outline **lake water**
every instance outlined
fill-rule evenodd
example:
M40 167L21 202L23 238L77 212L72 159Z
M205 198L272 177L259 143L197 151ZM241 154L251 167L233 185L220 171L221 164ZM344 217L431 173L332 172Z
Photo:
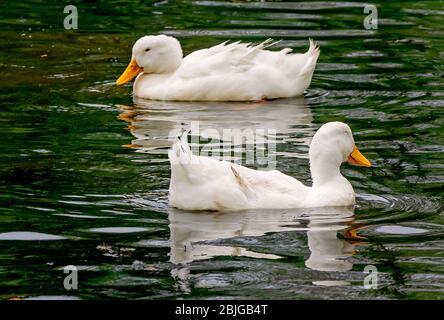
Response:
M0 69L2 73L0 91L0 299L23 298L92 299L115 298L177 298L220 299L237 298L300 299L444 299L444 219L443 212L444 150L443 140L444 74L444 1L374 1L379 11L378 30L365 30L362 2L317 2L115 1L71 1L79 10L79 30L63 29L64 5L54 1L5 1L0 4ZM182 212L168 208L169 164L166 157L170 133L198 120L201 128L275 129L277 169L310 184L307 154L311 137L321 124L337 120L349 123L361 152L375 165L372 169L343 165L342 172L352 183L358 195L356 208L258 211L225 214ZM159 33L177 36L186 53L231 39L258 43L270 37L283 40L271 49L290 47L299 52L307 50L309 36L321 45L321 53L313 80L304 97L259 103L176 103L132 100L131 84L116 88L114 82L129 62L132 43L142 35ZM69 264L78 267L78 290L65 290L63 268ZM363 280L376 269L378 277L377 288L365 289Z

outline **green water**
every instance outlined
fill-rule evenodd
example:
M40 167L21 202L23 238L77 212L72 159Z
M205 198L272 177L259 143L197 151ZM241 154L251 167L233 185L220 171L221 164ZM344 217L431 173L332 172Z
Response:
M0 4L0 140L0 299L49 297L89 299L116 298L174 298L393 299L444 299L444 220L442 206L444 167L443 145L444 69L444 1L373 1L379 10L379 29L365 30L362 2L318 2L114 1L71 1L79 10L79 30L63 29L64 5L54 1L5 1ZM371 169L343 165L342 172L351 181L358 195L356 209L284 210L220 214L182 212L168 208L169 165L167 157L169 131L182 128L197 119L203 128L272 128L277 130L277 169L310 184L307 155L310 138L322 123L337 120L349 123L361 152L375 164ZM132 43L143 34L171 34L181 41L185 54L229 39L259 42L271 37L283 40L273 48L289 47L305 52L310 36L320 43L321 53L313 80L304 97L261 103L173 103L132 100L131 85L116 87L114 82L129 61ZM63 266L74 265L79 269L78 290L63 289ZM364 289L365 268L371 264L378 269L378 288Z

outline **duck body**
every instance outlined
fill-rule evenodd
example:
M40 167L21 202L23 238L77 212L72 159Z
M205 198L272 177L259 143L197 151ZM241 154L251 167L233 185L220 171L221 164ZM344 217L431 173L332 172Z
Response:
M191 155L193 164L175 164L172 168L169 196L170 205L184 210L230 211L251 209L294 208L300 208L353 205L355 200L355 196L351 185L345 178L337 184L334 182L329 185L318 187L308 187L296 179L276 170L266 171L255 170L239 165L206 157ZM173 148L174 152L183 152L180 148Z
M133 49L133 62L142 70L138 75L133 87L133 94L140 98L160 100L195 101L251 101L299 96L309 87L320 51L316 44L310 40L310 46L307 52L303 54L293 54L291 49L287 48L280 51L270 51L265 49L271 44L267 41L255 46L238 42L229 44L223 43L210 48L193 52L182 59L182 53L179 42L172 37L162 36L148 36L138 40ZM155 56L152 52L158 47L163 47L166 54ZM168 67L159 69L156 64L164 64ZM118 83L124 83L119 78ZM147 53L143 48L149 49Z
M171 165L171 177L169 193L170 205L183 210L203 210L226 211L252 209L290 208L301 208L335 206L349 206L355 204L355 196L352 185L342 175L339 170L339 166L346 158L359 151L355 151L354 142L349 142L350 146L346 146L344 156L338 152L332 155L329 151L318 154L317 149L324 147L320 142L315 142L314 148L310 147L310 166L313 179L313 186L309 187L292 177L288 176L277 170L265 171L255 170L225 161L221 161L207 157L193 155L186 140L183 138L175 142L169 152L169 157ZM365 161L360 159L362 165L370 166L369 162L359 153ZM331 140L325 146L332 147ZM328 139L328 133L321 135ZM330 165L323 162L330 160ZM348 136L352 141L351 132Z

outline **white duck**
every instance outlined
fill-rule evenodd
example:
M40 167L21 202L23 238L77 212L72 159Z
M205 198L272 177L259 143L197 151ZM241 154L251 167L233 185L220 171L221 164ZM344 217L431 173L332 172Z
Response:
M291 54L292 49L286 48L277 52L265 50L272 43L268 40L256 46L238 42L227 44L227 42L205 49L193 52L184 58L179 41L173 37L163 35L142 37L133 45L131 62L116 82L117 86L123 84L137 76L133 89L134 95L141 98L157 100L206 101L250 101L299 96L309 87L320 51L316 44L311 39L309 50L303 54Z
M348 125L340 122L330 122L322 126L315 134L312 140L309 151L310 167L313 183L312 187L308 187L299 181L276 170L268 171L258 171L225 161L221 161L207 157L193 155L187 143L187 135L183 135L181 139L175 142L169 152L169 158L171 165L171 176L169 192L169 201L171 206L186 210L205 210L226 211L259 208L299 208L337 206L349 206L355 204L355 195L351 184L340 172L340 167L343 162L347 161L353 164L370 167L371 163L361 154L355 145L351 130Z

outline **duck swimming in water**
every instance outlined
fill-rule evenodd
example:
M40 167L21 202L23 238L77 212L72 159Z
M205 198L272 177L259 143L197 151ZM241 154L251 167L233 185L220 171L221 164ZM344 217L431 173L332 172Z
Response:
M355 145L351 129L347 124L340 122L330 122L323 125L314 135L309 150L310 169L313 183L311 187L305 185L293 177L288 176L277 170L263 171L254 170L237 164L202 156L193 155L188 145L187 135L183 135L181 139L175 142L169 152L169 158L171 165L171 177L169 191L169 201L171 206L185 210L203 210L226 211L253 209L324 207L345 206L350 206L355 204L355 195L352 185L340 172L340 167L342 163L347 161L356 165L370 167L371 163L363 156Z
M209 48L195 51L184 57L179 41L173 37L164 35L145 36L136 41L132 49L132 58L127 68L115 83L120 86L137 76L133 86L133 94L137 97L156 100L198 101L252 101L300 96L309 87L320 51L317 45L311 39L308 51L302 54L292 53L292 49L286 48L279 51L265 50L274 43L268 40L256 46L239 42L229 43L225 42Z

